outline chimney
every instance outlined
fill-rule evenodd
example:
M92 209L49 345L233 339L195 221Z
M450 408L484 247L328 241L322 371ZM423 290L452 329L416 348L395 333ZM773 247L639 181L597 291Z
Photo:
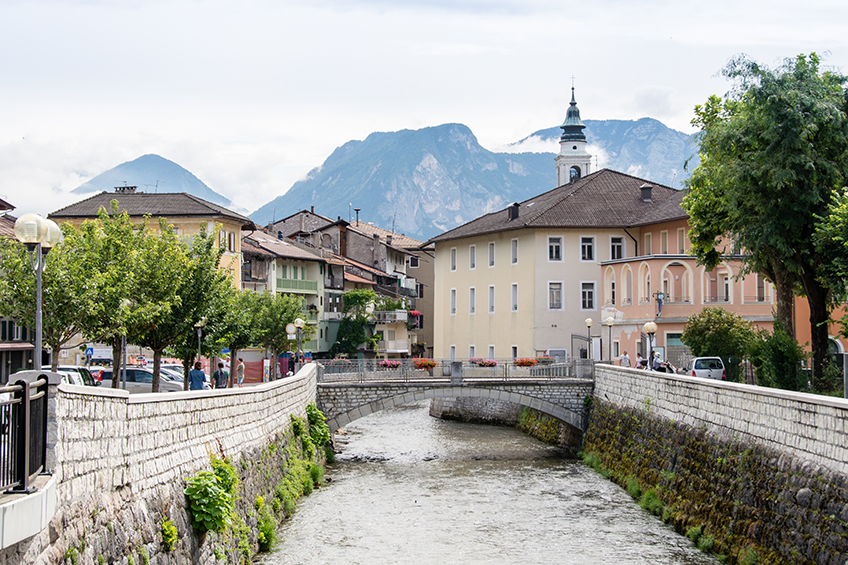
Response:
M520 207L519 203L515 202L511 206L508 210L508 218L510 221L519 218L519 213Z
M392 235L386 235L386 241L387 245L392 245L392 241L393 237Z
M313 213L314 213L314 205L310 207L310 211Z
M121 186L117 187L114 187L116 193L136 193L137 187L138 186Z
M652 195L652 185L646 183L640 186L641 193L641 197L643 202L652 202L651 193Z
M372 235L373 239L372 246L372 251L373 249L372 255L373 263L375 266L379 264L380 251L379 247L379 235L375 233Z

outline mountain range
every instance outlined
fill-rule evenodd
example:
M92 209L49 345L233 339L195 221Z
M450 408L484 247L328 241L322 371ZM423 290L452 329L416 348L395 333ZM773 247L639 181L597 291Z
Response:
M424 240L485 214L524 200L555 187L554 152L521 152L524 147L545 146L557 151L561 129L557 127L540 130L508 147L511 152L492 152L482 147L469 128L461 124L445 124L424 129L372 134L362 141L350 141L335 150L326 160L284 194L250 214L252 220L263 225L314 205L323 216L349 218L352 208L360 208L360 219L414 238ZM588 150L598 157L599 166L613 169L677 188L688 175L683 164L698 150L690 135L670 129L656 119L585 121Z
M178 164L155 154L147 154L136 159L119 165L96 176L70 192L81 194L86 194L104 191L111 192L118 186L137 186L139 191L146 192L180 193L185 192L223 206L229 207L231 203L228 199L211 189L193 174Z
M425 240L480 216L555 188L555 159L561 133L560 127L542 129L508 146L505 152L493 152L482 147L467 125L452 123L422 129L372 133L364 140L352 140L339 147L320 165L286 192L249 215L257 224L264 225L313 206L324 216L352 219L353 209L360 208L359 219L417 239ZM676 188L690 175L683 164L694 155L689 171L697 165L697 146L690 135L670 129L655 119L643 118L639 120L585 120L588 151L595 156L592 168L606 167ZM230 208L232 203L178 164L157 155L145 155L101 173L71 192L84 194L112 190L117 186L134 185L144 192L185 192Z

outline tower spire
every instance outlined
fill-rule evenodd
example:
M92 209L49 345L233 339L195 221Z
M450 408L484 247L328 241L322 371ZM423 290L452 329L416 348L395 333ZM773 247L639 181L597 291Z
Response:
M591 156L586 150L586 138L583 131L586 127L581 120L579 110L577 106L574 85L574 79L572 75L572 95L564 123L560 126L563 131L560 140L561 149L559 155L555 158L557 169L557 186L567 184L589 173L591 169Z

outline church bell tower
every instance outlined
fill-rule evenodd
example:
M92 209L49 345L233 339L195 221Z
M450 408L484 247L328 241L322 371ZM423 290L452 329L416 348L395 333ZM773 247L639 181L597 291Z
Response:
M574 87L572 87L572 98L566 116L565 122L560 126L563 131L560 141L560 152L555 159L557 170L557 186L567 184L590 173L591 156L586 150L586 138L583 132L585 126L581 120L579 111L575 100Z

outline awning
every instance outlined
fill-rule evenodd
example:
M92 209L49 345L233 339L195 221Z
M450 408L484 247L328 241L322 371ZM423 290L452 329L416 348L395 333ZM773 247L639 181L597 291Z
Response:
M0 342L0 351L10 351L33 350L34 348L34 344L27 342L20 341L22 342Z

